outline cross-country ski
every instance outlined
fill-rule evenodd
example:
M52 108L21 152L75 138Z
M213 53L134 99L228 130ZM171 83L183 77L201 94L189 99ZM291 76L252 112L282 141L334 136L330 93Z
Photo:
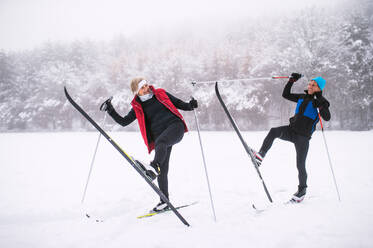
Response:
M137 218L140 219L154 216L160 214L167 212L168 212L172 209L168 208L160 211L153 211L153 210L146 214L138 216ZM180 209L184 208L197 204L197 202L193 202L193 203L182 205L175 207L175 209Z

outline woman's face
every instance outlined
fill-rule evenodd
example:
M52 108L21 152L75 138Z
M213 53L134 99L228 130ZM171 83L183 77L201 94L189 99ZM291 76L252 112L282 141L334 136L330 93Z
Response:
M138 94L140 96L142 96L150 93L150 89L148 84L145 84L139 89Z

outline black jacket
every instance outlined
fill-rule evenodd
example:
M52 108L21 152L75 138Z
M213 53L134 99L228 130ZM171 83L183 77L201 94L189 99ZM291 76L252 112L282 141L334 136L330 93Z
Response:
M307 91L302 94L295 94L291 93L292 82L288 82L285 87L282 95L284 98L297 103L297 105L294 116L290 118L290 122L289 126L294 132L302 136L311 137L316 127L316 125L319 121L319 117L318 115L317 108L319 109L321 117L326 121L329 121L331 117L329 110L329 102L323 97L321 92L316 94L309 95Z
M141 102L141 101L137 95L136 101L141 104L145 117L145 123L147 132L148 140L154 140L171 124L178 121L182 122L178 117L157 100L155 96L145 102ZM123 126L127 126L135 120L136 120L136 115L133 107L126 116L122 117L114 110L109 113L112 118L119 124ZM170 94L166 92L167 95L176 108L183 110L193 110L189 102L185 102Z

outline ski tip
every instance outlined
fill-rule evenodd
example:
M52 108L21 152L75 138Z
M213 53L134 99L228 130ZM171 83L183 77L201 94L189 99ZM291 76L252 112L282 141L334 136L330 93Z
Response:
M220 95L218 87L218 83L216 80L215 87L215 91L218 96L220 96Z
M68 95L67 89L65 85L64 87L64 91L66 96Z

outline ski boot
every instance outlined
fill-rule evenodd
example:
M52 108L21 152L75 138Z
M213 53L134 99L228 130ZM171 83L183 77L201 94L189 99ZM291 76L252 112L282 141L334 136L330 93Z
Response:
M148 170L152 170L158 177L161 173L161 171L159 163L152 161L147 167Z
M137 160L136 159L136 163L139 165L140 169L142 169L145 173L146 176L152 181L154 181L157 177L159 175L153 167L148 165L145 165L141 162Z
M169 209L169 207L166 202L163 202L162 200L151 210L154 212L160 212L165 211Z
M302 187L298 186L298 190L292 197L289 202L292 203L298 203L302 202L306 194L306 191L307 187Z

